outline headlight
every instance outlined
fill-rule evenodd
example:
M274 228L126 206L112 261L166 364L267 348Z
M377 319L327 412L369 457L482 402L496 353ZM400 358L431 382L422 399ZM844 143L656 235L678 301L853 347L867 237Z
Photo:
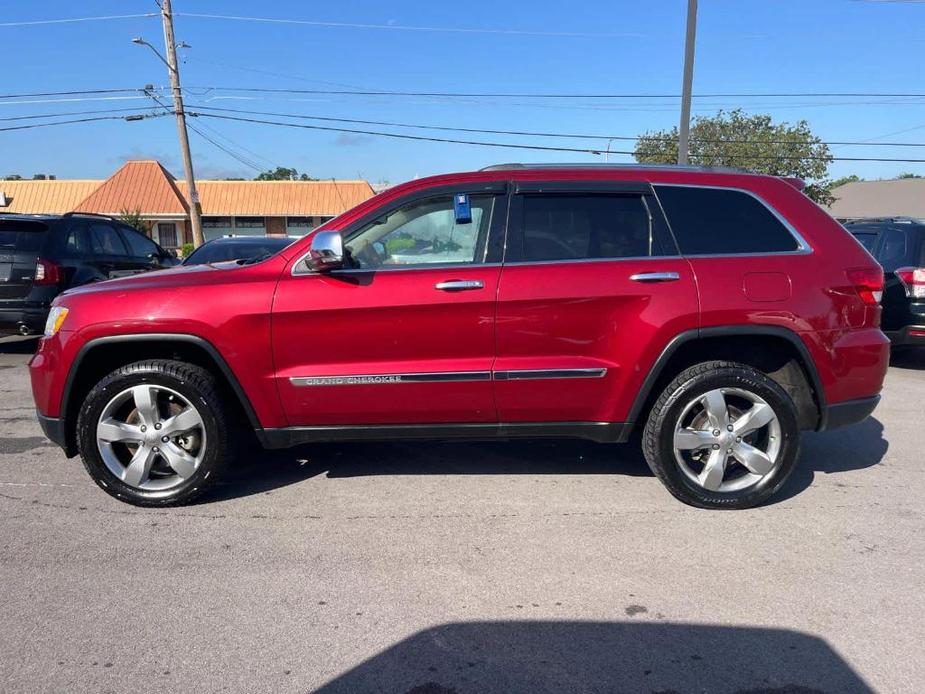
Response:
M51 308L45 325L44 334L47 337L51 336L58 332L67 316L69 311L67 308L60 306L55 306Z

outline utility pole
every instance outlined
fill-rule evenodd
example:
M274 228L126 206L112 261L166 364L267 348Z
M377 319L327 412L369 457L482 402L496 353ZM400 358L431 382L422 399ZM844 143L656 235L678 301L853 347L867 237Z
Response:
M198 247L204 243L201 219L201 206L196 185L190 149L176 53L176 43L174 35L171 0L161 0L161 11L168 69L171 83L178 131L179 141L189 195L190 216L194 247Z
M685 52L683 74L682 96L678 150L678 165L688 165L689 153L689 140L691 101L696 30L697 0L688 0Z

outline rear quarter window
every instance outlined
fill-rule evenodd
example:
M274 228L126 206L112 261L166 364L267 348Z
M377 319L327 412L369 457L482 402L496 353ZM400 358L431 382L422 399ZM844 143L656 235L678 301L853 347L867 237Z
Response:
M728 255L792 252L800 249L798 241L779 218L762 202L750 194L739 190L690 186L656 185L655 190L683 255Z

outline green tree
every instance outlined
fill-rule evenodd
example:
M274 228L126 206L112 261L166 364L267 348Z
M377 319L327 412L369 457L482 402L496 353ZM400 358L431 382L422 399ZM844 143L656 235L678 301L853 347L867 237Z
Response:
M924 178L921 175L909 172L905 172L898 175L896 179L913 179Z
M147 226L142 218L140 208L133 211L124 208L120 211L119 220L129 226L146 235L148 234Z
M277 181L281 180L300 181L308 181L317 180L304 173L299 173L296 168L278 167L274 170L269 170L259 174L254 180L263 181Z
M864 179L854 174L849 175L845 176L832 180L829 184L829 189L832 190L838 187L849 183L856 182L860 182L864 180Z
M770 115L764 114L749 115L739 108L728 112L721 110L714 116L700 116L694 119L691 129L689 161L693 165L736 167L764 174L799 178L808 182L804 192L816 202L824 205L833 202L833 197L829 191L828 166L832 159L829 147L813 134L805 120L795 123L774 123ZM641 163L672 164L677 163L678 141L678 128L668 130L647 132L638 138L633 156Z

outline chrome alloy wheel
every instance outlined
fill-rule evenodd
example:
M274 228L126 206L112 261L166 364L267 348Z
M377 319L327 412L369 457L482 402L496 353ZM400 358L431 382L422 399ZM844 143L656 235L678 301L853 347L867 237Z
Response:
M752 487L776 470L781 449L781 425L773 409L765 400L753 393L737 388L720 388L706 392L686 406L676 423L673 441L675 458L682 471L692 482L711 492L734 492Z
M99 452L108 469L126 485L145 491L166 491L182 483L195 473L204 457L207 443L205 429L201 415L191 403L176 391L160 385L141 384L124 390L113 397L104 408L97 423L96 436Z

